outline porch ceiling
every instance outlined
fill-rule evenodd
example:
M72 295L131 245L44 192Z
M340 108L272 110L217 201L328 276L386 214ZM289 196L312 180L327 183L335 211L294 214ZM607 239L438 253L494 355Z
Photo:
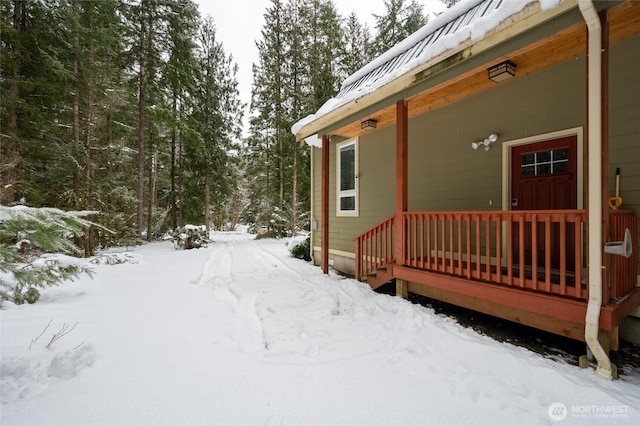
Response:
M494 88L496 84L488 79L487 68L507 59L518 65L515 80L586 53L587 35L585 23L579 23L506 55L493 60L406 99L408 103L408 114L411 118L431 110ZM609 10L610 42L614 43L635 34L640 33L640 2L631 1L617 6ZM388 106L372 114L360 117L348 124L331 132L333 134L348 137L358 137L371 131L361 130L360 121L371 118L377 120L377 130L396 124L396 105L392 101ZM419 80L419 75L416 75L416 84Z

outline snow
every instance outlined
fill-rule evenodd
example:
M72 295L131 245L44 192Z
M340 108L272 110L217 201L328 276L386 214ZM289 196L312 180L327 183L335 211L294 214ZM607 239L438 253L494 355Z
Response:
M84 277L43 291L38 304L17 306L6 302L1 312L2 425L246 425L357 424L361 425L474 424L500 425L553 424L558 415L567 415L560 424L638 424L640 419L640 372L629 372L616 381L599 380L590 369L582 370L561 360L554 361L522 348L498 342L457 324L454 320L399 298L373 292L365 284L333 274L323 275L320 269L288 255L287 240L257 240L243 232L212 233L213 242L207 249L174 250L170 242L148 244L113 256L122 262L94 262L94 278ZM55 334L68 333L49 344Z
M422 65L439 55L451 49L456 49L468 40L475 43L483 39L487 33L496 27L507 18L521 11L529 4L537 0L502 1L499 7L484 16L475 18L468 24L457 29L455 33L447 34L439 38L428 48L424 52L400 67L396 68L363 85L356 90L347 91L340 96L329 99L315 114L310 114L293 125L291 131L295 135L306 126L312 122L347 104L370 94L401 76ZM342 88L349 86L392 59L400 55L412 47L418 42L444 25L469 11L484 0L462 0L428 23L413 34L372 61L343 81ZM542 10L548 10L557 7L561 0L539 0ZM318 146L314 138L306 141L309 146Z

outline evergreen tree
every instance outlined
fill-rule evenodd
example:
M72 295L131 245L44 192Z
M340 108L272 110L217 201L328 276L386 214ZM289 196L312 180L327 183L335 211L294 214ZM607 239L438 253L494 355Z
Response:
M189 206L188 213L193 217L199 216L198 212L204 212L204 217L200 217L208 229L212 226L220 229L228 219L228 205L237 193L238 171L236 161L236 154L239 149L238 142L241 137L242 111L243 106L239 99L237 77L237 67L231 55L227 56L222 45L216 38L215 24L210 17L201 24L196 83L197 90L194 97L193 122L198 124L193 126L197 131L187 145L186 165L188 176L188 190L193 194L202 194L193 205Z
M92 212L66 212L56 209L36 209L23 206L8 207L0 206L0 301L9 300L19 305L25 302L33 303L38 300L40 292L36 289L56 285L65 280L76 277L80 274L91 272L82 261L64 255L78 255L82 252L72 241L95 224L84 218Z
M411 0L410 4L406 6L404 0L384 0L386 10L386 14L382 15L375 15L377 33L374 42L375 55L379 55L383 53L400 42L426 24L427 20L423 13L423 6L415 0Z
M262 40L257 42L259 61L253 68L253 84L251 109L257 115L250 120L251 127L247 154L253 157L248 162L249 166L255 166L247 172L257 178L249 182L251 186L250 192L264 194L259 199L254 196L252 210L258 210L260 216L256 218L259 224L266 227L268 234L271 234L274 225L280 233L282 223L277 223L273 213L283 210L284 202L284 151L288 134L284 120L285 107L284 102L284 92L287 79L285 40L285 6L281 0L273 0L265 15L265 22L262 32ZM262 168L255 156L264 158ZM259 191L257 187L263 187L265 191Z
M245 217L266 228L268 233L274 235L289 235L308 225L299 221L308 216L309 200L309 156L307 148L297 145L290 131L291 125L310 113L314 112L325 102L336 93L341 76L334 64L339 63L344 49L339 17L332 2L325 0L292 0L285 4L280 0L273 0L265 16L262 38L257 44L259 52L259 62L253 66L254 77L251 110L254 115L250 121L250 135L247 141L246 163L250 177L247 181L251 195Z
M352 12L343 25L344 43L345 48L342 54L342 60L340 63L342 75L346 78L357 71L365 65L371 60L372 47L371 46L371 38L367 24L362 24L355 13L356 12Z

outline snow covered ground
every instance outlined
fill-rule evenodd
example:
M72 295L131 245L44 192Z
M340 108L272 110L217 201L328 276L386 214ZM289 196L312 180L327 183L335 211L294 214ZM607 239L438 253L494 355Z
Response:
M526 424L640 424L640 373L633 372L612 383L595 377L592 370L583 370L483 336L427 309L398 298L374 293L364 284L334 275L324 276L318 268L289 256L284 241L254 240L247 233L217 233L207 249L176 251L169 242L149 244L130 251L127 264L96 264L94 278L85 277L45 291L36 305L5 305L2 311L1 425L311 425ZM51 339L65 324L69 332L47 347Z

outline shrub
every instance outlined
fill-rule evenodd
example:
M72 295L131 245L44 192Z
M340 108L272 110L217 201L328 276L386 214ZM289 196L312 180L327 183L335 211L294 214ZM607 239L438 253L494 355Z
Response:
M311 260L310 253L310 238L311 237L307 236L293 238L289 243L288 246L289 251L293 257L307 261Z
M206 227L203 225L198 226L192 225L186 225L182 227L174 229L173 237L174 247L177 249L189 249L205 247L210 241Z

